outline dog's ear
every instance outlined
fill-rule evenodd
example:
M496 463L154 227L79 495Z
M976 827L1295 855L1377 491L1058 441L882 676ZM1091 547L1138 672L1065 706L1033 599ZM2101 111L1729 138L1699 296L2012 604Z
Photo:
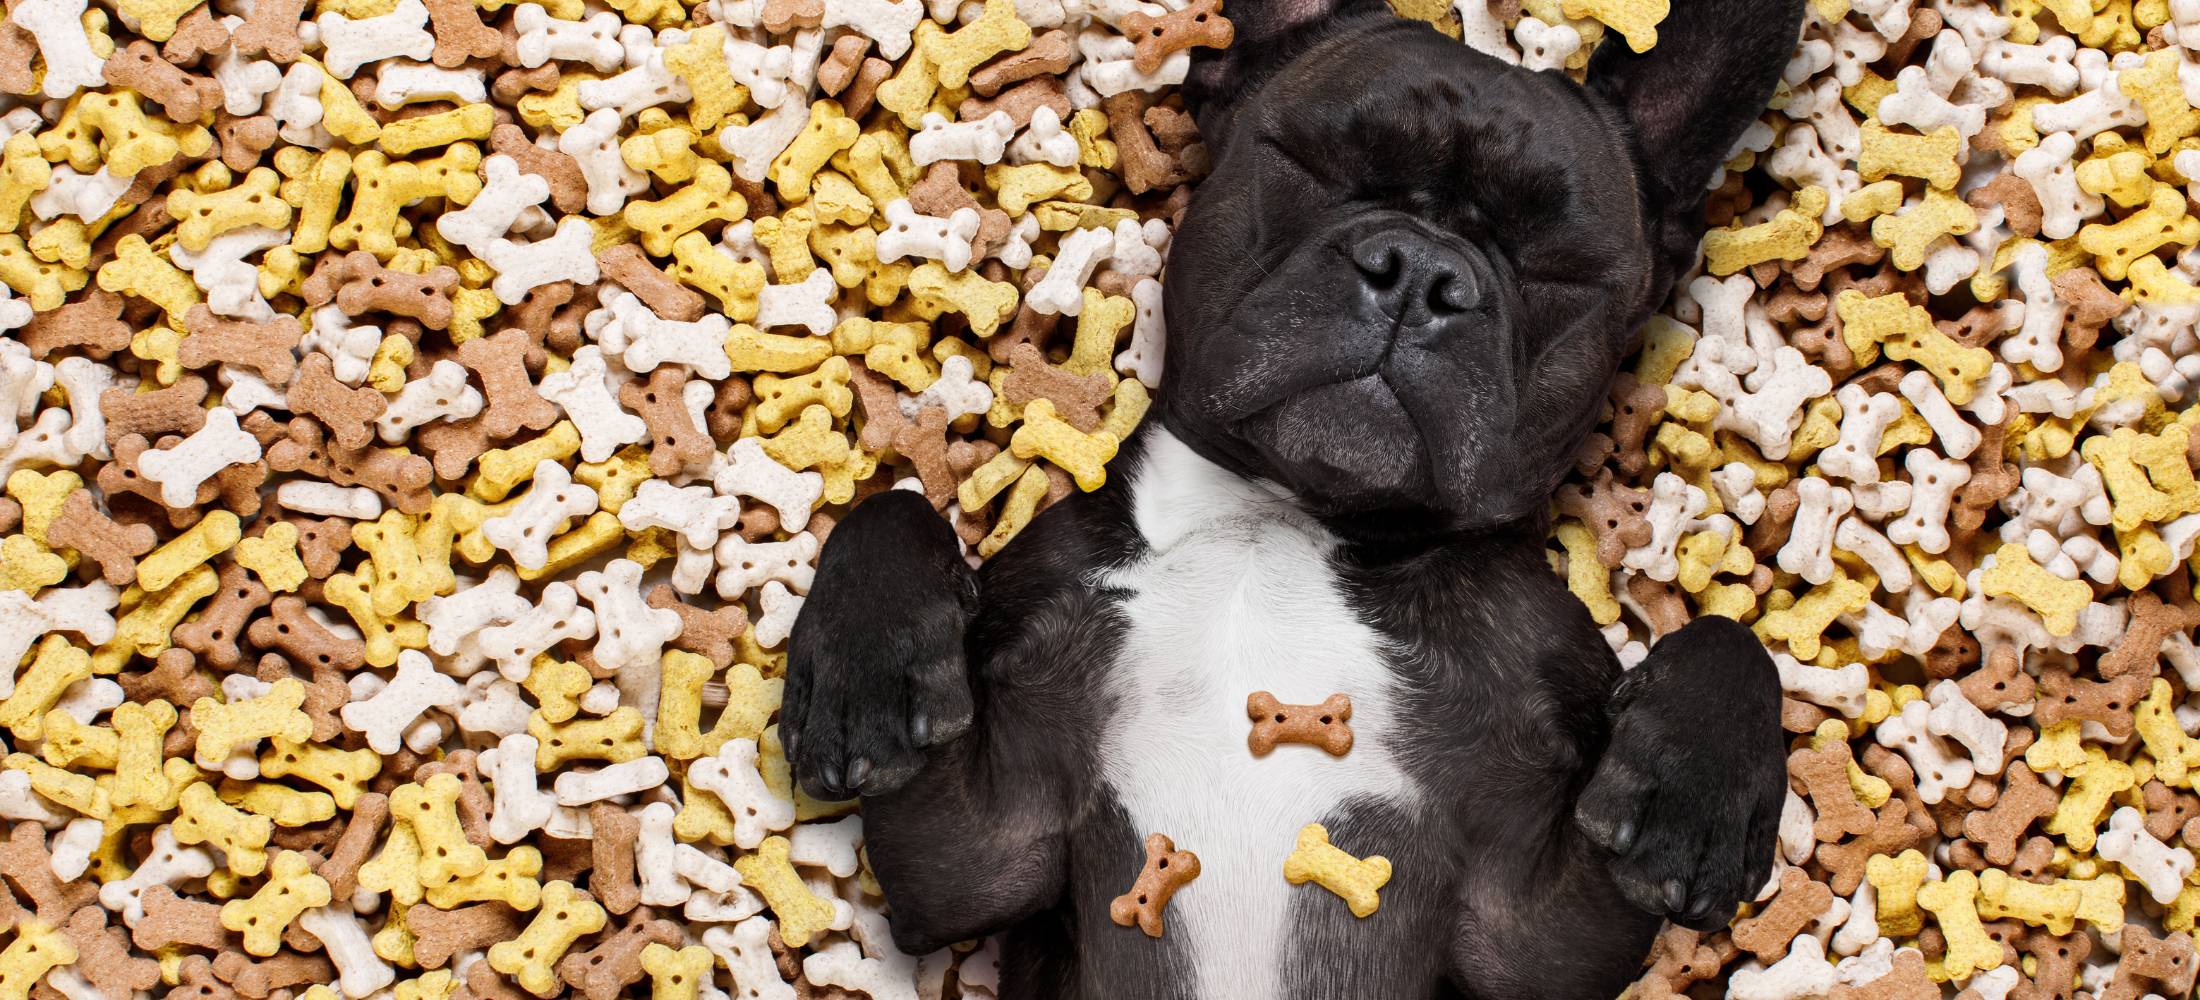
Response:
M1637 54L1617 32L1608 32L1587 67L1587 85L1616 106L1632 126L1645 187L1647 219L1666 277L1686 267L1701 234L1707 184L1742 134L1763 112L1799 35L1804 0L1674 0L1669 16L1657 25L1655 46Z
M1285 64L1322 34L1325 28L1342 19L1359 15L1390 15L1386 0L1226 0L1223 12L1233 25L1234 41L1222 49L1195 48L1182 94L1210 143L1224 135L1230 116L1242 99L1251 95L1271 72Z

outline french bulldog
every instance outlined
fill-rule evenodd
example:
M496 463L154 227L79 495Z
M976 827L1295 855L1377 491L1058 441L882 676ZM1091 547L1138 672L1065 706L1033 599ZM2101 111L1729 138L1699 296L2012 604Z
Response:
M1003 933L1002 997L1011 998L1615 997L1636 974L1662 919L1705 930L1724 924L1769 875L1785 781L1777 669L1745 626L1708 616L1666 636L1627 672L1546 561L1547 509L1645 320L1694 261L1709 181L1769 98L1798 32L1802 0L1676 0L1648 52L1608 35L1580 83L1480 54L1371 0L1232 0L1236 45L1195 60L1184 93L1214 157L1174 236L1166 281L1166 366L1152 415L1113 461L1105 487L1054 504L976 571L922 494L890 490L863 501L832 533L791 638L781 733L797 779L814 797L861 797L868 855L905 952ZM1319 821L1348 853L1388 857L1395 871L1371 916L1282 873L1301 827ZM1342 757L1302 744L1251 754L1246 699L1257 690L1296 704L1347 694L1355 742ZM1202 870L1168 905L1160 938L1110 922L1109 903L1138 877L1151 832L1198 856Z

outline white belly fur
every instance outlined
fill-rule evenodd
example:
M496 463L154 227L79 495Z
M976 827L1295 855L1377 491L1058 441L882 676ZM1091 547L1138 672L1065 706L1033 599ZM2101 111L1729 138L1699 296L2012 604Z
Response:
M1355 616L1324 559L1336 540L1271 487L1243 480L1202 459L1166 432L1157 434L1134 482L1134 515L1152 553L1104 581L1132 593L1124 608L1130 626L1109 680L1118 704L1101 744L1103 774L1141 837L1158 831L1200 857L1201 875L1176 896L1166 914L1167 934L1192 958L1201 997L1276 997L1280 954L1292 935L1286 923L1294 893L1323 893L1317 886L1290 886L1281 871L1300 827L1330 815L1351 798L1368 796L1409 804L1419 793L1387 750L1384 735L1398 717L1395 686L1381 637ZM1355 745L1342 759L1307 745L1285 745L1258 759L1247 748L1246 696L1267 689L1285 703L1313 703L1340 691L1352 698ZM1347 845L1358 854L1381 853L1379 846Z

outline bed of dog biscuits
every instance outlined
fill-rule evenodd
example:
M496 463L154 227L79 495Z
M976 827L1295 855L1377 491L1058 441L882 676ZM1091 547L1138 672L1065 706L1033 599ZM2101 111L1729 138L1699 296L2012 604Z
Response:
M1713 186L1704 251L1611 394L1611 412L1558 501L1552 559L1627 664L1695 614L1747 621L1780 665L1791 778L1774 873L1728 932L1666 931L1633 995L1645 1000L1681 992L1756 1000L1964 996L1967 1000L2188 997L2194 988L2200 759L2194 544L2200 536L2199 403L2200 223L2187 209L2200 173L2200 7L2178 0L2029 3L1811 0L1802 42L1769 109ZM1653 19L1660 2L1564 3L1467 12L1466 34L1533 66L1579 67L1604 21L1638 47L1655 40L1612 7Z
M981 558L1071 489L1096 487L1160 376L1160 273L1170 226L1206 156L1172 92L1194 46L1229 42L1218 4L1119 0L313 0L17 0L0 34L0 307L0 527L0 723L8 752L0 772L0 996L116 1000L181 988L200 1000L657 995L661 999L984 996L998 973L989 946L903 956L890 942L851 808L795 793L773 727L785 637L833 518L875 489L922 490ZM1726 991L1743 999L2189 995L2200 887L2186 833L2200 839L2195 547L2200 226L2186 204L2200 165L2200 7L2161 0L1817 0L1780 94L1714 189L1702 263L1656 319L1558 507L1552 559L1627 662L1697 613L1742 618L1777 652L1793 743L1780 869L1730 932L1667 932L1636 995ZM1579 71L1604 34L1653 46L1661 0L1469 2L1433 16L1472 45L1533 67ZM1299 875L1370 897L1380 881L1309 828ZM1161 930L1159 903L1126 919Z
M0 28L0 351L0 729L0 998L324 1000L654 996L659 1000L986 996L998 986L990 945L905 956L893 946L852 807L795 793L776 733L784 644L835 516L883 488L920 490L982 558L1071 489L1098 487L1117 444L1143 417L1161 366L1159 274L1171 227L1207 154L1174 92L1196 47L1230 42L1218 4L1090 0L546 0L20 0Z

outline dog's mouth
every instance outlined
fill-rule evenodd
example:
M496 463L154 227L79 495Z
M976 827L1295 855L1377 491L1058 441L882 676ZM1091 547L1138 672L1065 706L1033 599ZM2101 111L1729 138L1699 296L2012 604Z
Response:
M1315 386L1293 393L1259 410L1242 422L1243 438L1262 453L1271 467L1285 472L1292 489L1334 499L1366 494L1430 497L1436 480L1424 424L1385 374L1380 371Z

